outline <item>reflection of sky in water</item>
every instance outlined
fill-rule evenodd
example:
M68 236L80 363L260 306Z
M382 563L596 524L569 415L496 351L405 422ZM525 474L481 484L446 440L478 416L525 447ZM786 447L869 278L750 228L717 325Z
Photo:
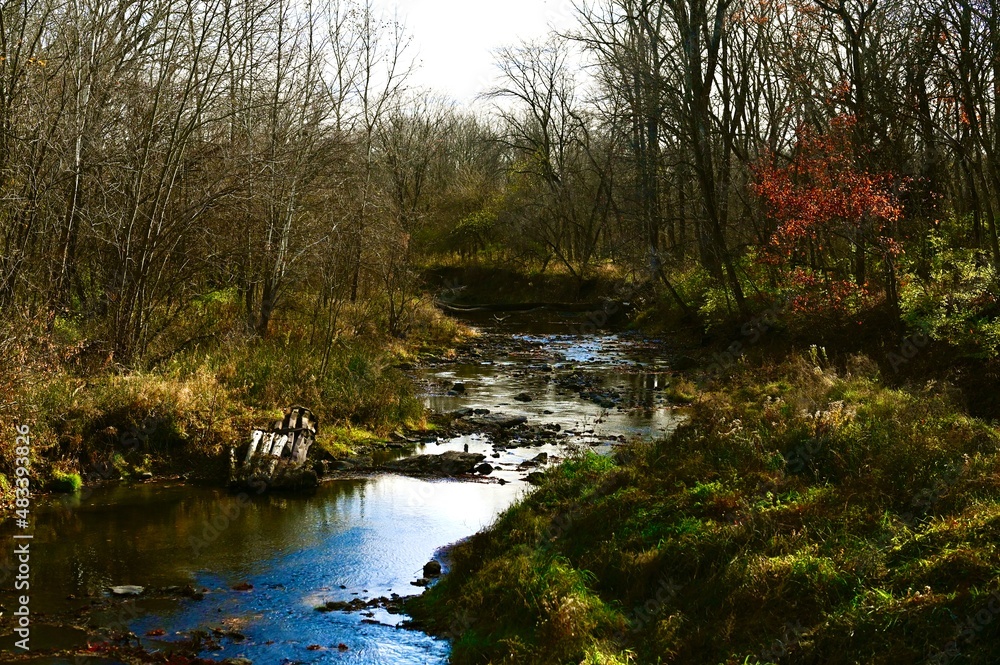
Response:
M471 435L421 446L417 452L435 453L464 448L484 454L507 485L387 476L327 483L312 496L266 495L242 499L220 490L165 484L99 488L85 497L42 500L37 508L33 561L32 609L35 613L64 611L88 603L87 594L100 595L108 585L131 584L158 586L193 584L210 588L204 600L140 599L135 616L116 610L92 615L103 626L123 622L138 635L161 628L170 635L195 629L234 628L248 637L242 644L221 638L222 650L202 654L218 658L244 656L256 663L445 663L448 642L392 626L401 618L373 609L376 624L364 623L362 613L316 612L313 607L326 601L418 593L410 583L439 548L479 531L528 488L518 465L543 451L556 458L565 454L564 442L597 445L618 435L659 437L677 423L671 410L663 407L660 392L669 379L657 362L632 349L636 341L629 335L606 334L583 339L561 330L555 335L518 337L527 350L487 363L448 366L417 371L418 378L431 387L424 401L439 412L466 406L528 416L529 424L556 423L571 434L559 443L495 451L487 435ZM594 379L593 389L619 392L640 408L602 408L555 381L575 371ZM34 649L80 645L86 636L69 632L47 634L39 624ZM453 381L465 381L468 394L459 397L442 395ZM12 607L14 594L8 585L0 590L0 602ZM243 580L255 585L251 592L232 591L230 586ZM535 398L526 404L513 399L520 391ZM9 525L3 525L0 536L9 538Z
M144 485L129 492L121 487L102 490L72 511L52 505L37 512L34 567L38 591L32 598L35 613L72 605L66 594L100 593L108 584L179 585L190 583L211 589L203 601L139 600L138 608L157 612L128 622L138 635L163 627L167 633L221 627L234 620L248 639L243 644L222 640L221 657L245 656L258 663L280 663L284 658L308 662L369 663L445 663L448 644L417 632L363 623L360 613L319 613L312 608L325 601L398 594L409 595L420 591L409 583L420 576L422 567L441 546L468 536L487 525L524 490L521 484L498 485L382 476L365 481L345 481L324 485L314 497L262 496L241 504L239 498L216 490ZM230 586L243 580L255 585L250 592L231 591ZM394 624L399 618L377 610L375 619ZM335 648L331 651L308 651L312 644ZM41 633L33 647L47 648ZM344 653L335 649L341 641L351 648ZM0 597L9 606L7 594Z
M647 342L637 335L608 334L584 336L562 334L544 335L524 335L511 335L515 339L538 347L537 353L551 355L564 362L620 365L640 361L644 364L659 364L658 359L652 358L636 349L637 344Z
M573 336L555 335L541 336L519 335L514 338L530 343L544 345L544 351L558 354L567 361L584 363L599 362L609 362L616 358L616 354L609 350L612 344L618 341L618 335L608 335L590 338L580 338Z

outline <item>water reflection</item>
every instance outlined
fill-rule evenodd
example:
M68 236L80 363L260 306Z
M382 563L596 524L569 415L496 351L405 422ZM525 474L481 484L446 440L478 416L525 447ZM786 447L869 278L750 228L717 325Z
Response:
M238 629L245 641L222 638L202 655L218 657L246 656L256 663L445 663L449 644L422 634L393 627L399 618L377 609L372 618L356 613L319 613L313 607L327 601L417 593L411 582L440 547L469 536L490 523L529 486L519 482L526 472L517 466L539 452L562 456L565 444L593 445L624 436L659 437L677 423L661 394L669 379L662 361L643 349L638 338L609 334L580 337L558 321L538 334L520 336L518 351L477 363L447 365L417 373L427 387L426 404L439 412L468 406L527 416L531 424L558 424L561 438L543 445L495 452L487 435L468 435L420 447L419 452L467 449L488 455L507 485L448 481L431 481L392 476L337 481L321 486L312 496L236 495L215 489L165 484L101 487L83 497L51 499L37 506L32 554L32 609L41 620L41 613L67 612L104 595L107 586L131 584L156 587L191 585L209 590L202 601L148 598L90 615L99 626L123 625L141 636L154 629L165 631L164 641L191 630ZM48 630L38 624L32 645L38 650L86 643L86 631ZM0 585L0 602L11 608L14 598L10 583ZM462 397L443 394L454 381L464 381L468 389ZM580 397L581 390L615 400L613 407ZM530 403L512 399L522 391L532 395ZM253 589L239 592L231 587L246 581ZM10 542L11 530L5 525L0 536ZM146 640L152 646L163 647L165 642ZM10 552L3 552L4 563L10 564Z
M80 603L65 597L100 594L108 585L131 584L162 586L192 584L210 589L203 601L139 601L131 627L138 635L160 627L168 633L218 627L224 619L239 619L246 642L225 644L224 657L243 653L256 662L279 662L283 657L319 662L335 655L337 662L394 663L445 662L448 644L418 633L360 622L360 615L316 612L314 606L326 601L418 592L410 583L441 545L461 539L489 524L522 490L518 487L382 476L369 480L345 481L324 485L313 497L235 496L217 490L150 485L101 489L77 507L54 501L39 510L33 553L33 608L35 612L63 610ZM342 642L351 647L348 652L307 651L308 645L335 646ZM36 648L62 646L49 641L39 634ZM253 591L232 591L237 582L250 582ZM394 623L396 618L386 615L383 620Z

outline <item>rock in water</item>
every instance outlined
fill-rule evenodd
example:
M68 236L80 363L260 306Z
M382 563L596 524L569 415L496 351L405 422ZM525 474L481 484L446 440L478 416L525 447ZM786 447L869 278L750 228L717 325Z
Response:
M532 397L529 393L525 392L521 392L514 397L515 401L525 402L529 402L534 401Z
M442 567L438 561L432 560L423 566L423 574L425 578L437 577L441 575Z
M129 596L140 596L144 591L144 587L133 585L122 585L120 586L114 586L109 588L110 593L114 596L126 597Z
M527 422L527 418L523 416L516 416L500 413L492 413L487 415L471 418L467 418L468 422L476 425L488 427L511 428L521 425Z
M409 475L432 476L454 476L469 473L481 462L485 459L485 454L450 451L439 455L420 455L389 462L384 465L385 469Z
M489 475L495 469L492 465L488 463L484 463L477 466L474 470L475 472L482 475Z
M540 465L546 464L548 460L548 454L543 452L537 455L533 458L529 460L522 462L518 467L522 469L525 468L536 467Z

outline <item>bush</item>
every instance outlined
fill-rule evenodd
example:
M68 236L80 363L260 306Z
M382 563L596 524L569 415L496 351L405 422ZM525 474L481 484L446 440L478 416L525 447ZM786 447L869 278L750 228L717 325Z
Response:
M966 356L977 358L995 358L1000 348L1000 295L996 271L978 250L955 247L940 232L929 234L927 256L910 268L916 272L901 279L901 306L903 318L911 330L918 331L958 349Z
M48 487L51 491L67 493L77 493L81 488L83 483L79 474L75 473L65 473L54 469L52 477Z

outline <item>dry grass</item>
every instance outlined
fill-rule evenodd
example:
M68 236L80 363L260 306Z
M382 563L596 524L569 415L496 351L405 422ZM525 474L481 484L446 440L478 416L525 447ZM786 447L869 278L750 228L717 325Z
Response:
M1000 570L1000 436L992 425L965 415L951 390L936 384L905 390L883 388L871 362L859 357L836 369L819 354L805 355L779 365L747 368L694 399L690 422L664 443L625 449L616 463L589 455L547 473L547 483L488 530L455 548L452 574L411 607L416 616L441 628L456 616L472 617L455 644L453 663L521 662L550 663L584 662L598 652L608 662L667 663L885 663L966 662L986 665L1000 659L999 585L994 571Z
M339 457L349 453L354 444L403 428L417 428L423 424L423 409L395 364L424 350L438 348L468 332L429 308L416 308L418 334L407 340L392 340L376 334L339 334L328 351L310 344L308 328L285 321L276 324L276 334L263 342L229 330L223 336L169 355L148 369L116 367L112 358L90 352L93 346L82 332L66 321L50 326L44 321L9 323L0 338L0 502L10 498L8 479L14 474L14 426L22 422L31 426L35 485L46 485L60 475L79 474L86 480L114 479L142 472L223 475L228 447L242 442L251 428L280 417L284 408L297 403L310 407L321 421L320 448Z

